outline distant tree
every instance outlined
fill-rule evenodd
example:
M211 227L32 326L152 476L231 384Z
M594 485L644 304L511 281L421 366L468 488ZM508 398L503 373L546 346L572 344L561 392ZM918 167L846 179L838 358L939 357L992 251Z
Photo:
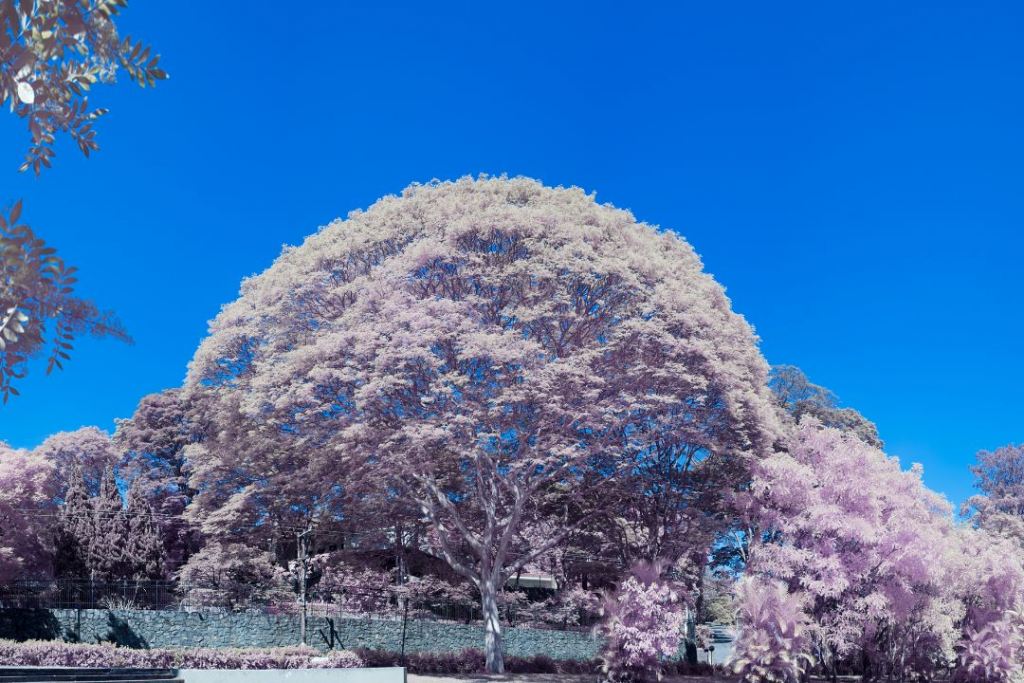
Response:
M160 533L160 527L141 486L136 481L129 490L126 513L128 520L128 533L125 546L127 550L126 573L130 573L131 578L157 580L165 578L164 549Z
M131 574L128 542L129 534L128 521L123 507L123 503L112 468L108 468L104 473L99 492L92 505L94 534L88 550L89 566L92 576L98 580L109 581L125 578Z
M38 175L43 167L50 168L56 134L67 134L86 156L98 148L94 123L108 110L90 107L87 93L96 83L114 83L118 69L124 69L131 80L144 87L166 78L167 74L158 66L159 56L140 42L120 37L115 22L117 13L127 5L127 0L0 0L0 105L8 103L12 112L26 121L31 137L31 145L20 170L31 169Z
M884 444L879 435L876 425L854 409L840 407L837 396L828 389L810 382L801 369L791 365L777 365L772 367L769 381L769 385L775 397L777 405L793 418L794 423L799 423L804 416L812 416L827 427L833 427L852 433L866 443L877 448L883 448Z
M275 563L273 554L241 543L224 543L214 540L204 546L177 575L179 589L191 604L219 606L241 609L254 604L286 603L295 601L295 595L287 584L287 572Z
M82 478L88 497L97 495L106 472L117 464L118 456L108 433L95 427L83 427L73 431L59 432L48 437L34 450L37 454L53 463L56 469L58 495L63 495L77 469L77 476Z
M197 431L189 418L187 405L183 402L180 389L171 389L145 396L140 400L131 418L116 420L116 429L113 439L114 445L122 455L121 471L125 477L139 484L141 493L150 496L164 494L188 499L194 493L186 481L184 448L198 439Z
M14 382L25 377L29 361L40 354L46 353L48 373L61 368L73 349L73 341L78 335L109 336L125 341L131 340L113 313L100 311L93 303L73 296L76 268L66 265L53 248L46 245L27 225L19 223L22 202L18 202L7 215L0 213L0 393L5 404L10 397L19 395Z
M736 577L729 572L718 570L706 570L700 585L701 591L697 599L696 612L697 622L716 624L730 624L734 622L735 618L734 592L736 588Z
M190 483L198 492L186 512L188 522L197 526L207 542L218 539L227 546L242 540L250 546L267 549L277 560L296 559L295 545L298 534L309 534L320 525L342 518L350 472L338 467L332 453L311 451L308 445L244 420L230 424L220 421L208 440L188 446L186 450L190 465Z
M55 530L55 560L54 573L58 578L83 579L90 576L89 565L90 561L89 548L94 536L94 522L91 498L79 463L73 463L67 482Z
M54 491L53 464L36 454L28 451L12 449L0 441L0 582L18 578L35 578L46 575L50 570L50 545L47 531L51 514Z
M510 575L565 540L598 512L574 515L579 500L593 489L613 488L621 473L652 458L692 460L681 487L690 492L699 478L712 506L744 477L750 462L770 452L776 437L776 417L766 387L767 369L749 325L733 311L724 293L681 237L637 222L631 214L598 203L578 189L550 189L528 179L467 179L410 188L313 235L300 247L287 249L268 271L243 283L242 296L220 313L189 367L188 394L205 403L214 436L190 454L199 513L210 520L271 520L343 497L345 486L358 477L417 504L448 564L479 589L484 613L488 670L503 670L498 594ZM646 525L659 539L664 538L663 522L677 519L678 508Z
M1024 548L1024 445L1007 445L992 451L982 451L977 454L976 464L970 468L975 477L975 486L981 493L970 498L963 507L962 513L971 516L977 525L993 532L1016 539Z
M119 473L146 502L163 519L160 529L168 573L174 573L200 547L201 536L197 527L185 519L185 513L195 494L187 479L185 449L188 445L202 441L201 429L192 419L187 405L178 388L143 396L131 418L118 420L113 440L114 446L121 455Z

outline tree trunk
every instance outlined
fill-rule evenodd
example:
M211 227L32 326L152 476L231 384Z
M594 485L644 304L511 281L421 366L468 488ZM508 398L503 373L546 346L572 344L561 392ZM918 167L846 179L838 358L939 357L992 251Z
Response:
M480 581L480 589L485 632L485 645L486 667L488 673L504 673L503 650L503 638L499 616L499 611L496 581L492 578L486 578Z

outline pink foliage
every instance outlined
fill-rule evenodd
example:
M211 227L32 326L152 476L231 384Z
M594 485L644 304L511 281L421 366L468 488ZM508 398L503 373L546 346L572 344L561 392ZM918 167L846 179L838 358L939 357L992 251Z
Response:
M971 469L975 476L975 485L982 493L969 499L964 506L964 513L970 513L976 524L991 531L1015 539L1024 549L1024 445L1006 445L993 451L982 451L977 454L977 462Z
M406 583L394 589L397 594L403 597L408 597L414 604L433 601L466 606L474 606L478 604L478 591L468 582L464 580L455 583L447 581L433 575L428 575L419 577L410 577Z
M804 612L801 597L789 593L783 582L746 578L737 587L738 620L741 634L736 642L732 664L733 669L744 683L796 683L802 680L813 660L809 653L810 644L806 631L807 618Z
M26 576L34 578L49 571L50 542L46 515L51 515L56 511L53 502L56 486L54 465L38 453L12 449L0 441L0 582Z
M902 470L898 461L852 436L805 419L790 438L786 451L758 463L750 490L738 499L753 533L748 569L753 576L778 581L804 607L809 648L825 671L834 673L839 662L854 662L872 675L932 677L945 668L957 666L957 676L974 680L1006 681L1018 672L1019 632L1016 626L1024 592L1024 558L1015 540L997 532L954 524L949 503L923 486L920 467ZM990 487L1005 500L1012 487Z
M570 586L560 591L555 595L542 601L527 603L516 610L517 623L522 625L573 626L592 623L600 615L602 602L600 594L577 586Z
M109 644L83 644L54 641L39 641L17 642L0 640L0 662L9 666L36 666L102 668L180 668L203 669L286 669L309 668L358 668L366 665L358 655L349 651L334 651L323 653L309 647L243 648L132 649Z
M998 620L987 623L979 629L969 629L958 647L960 654L960 664L955 673L956 680L972 683L1009 683L1024 680L1024 616L1017 612L1008 612Z
M606 642L602 653L603 669L608 678L615 681L660 679L663 662L678 653L684 621L684 600L679 590L661 577L659 565L639 564L620 583L615 592L606 597L603 607L604 619L598 630Z
M330 602L334 608L347 612L364 613L380 616L397 610L399 605L395 599L395 581L393 572L363 567L354 567L341 562L331 562L328 555L320 555L313 558L310 563L313 568L320 573L320 578L314 589L314 594L317 598Z
M186 446L200 440L200 430L189 420L189 405L181 399L181 389L172 389L142 397L131 418L118 420L113 442L122 458L119 473L122 480L131 483L163 519L159 529L164 550L165 572L173 573L200 547L199 531L182 516L194 493L188 485L184 453Z
M964 529L962 533L961 550L955 564L954 581L950 588L963 605L962 638L957 647L959 657L956 677L960 680L981 683L1004 683L1024 678L1024 571L1024 558L1015 539L1007 538L996 531Z
M810 619L810 636L817 659L827 668L856 651L872 652L875 665L901 675L919 662L951 661L955 639L955 602L942 597L943 589L951 581L949 560L955 555L958 541L949 503L923 486L919 467L904 472L897 459L836 428L823 428L815 419L805 419L790 438L787 450L758 463L748 496L742 499L750 525L760 532L751 547L749 569L752 574L782 581L792 593L801 593Z
M56 495L63 495L74 466L80 467L89 495L97 495L105 472L116 466L119 457L108 433L95 427L83 427L73 431L56 433L49 437L33 451L37 454L49 461L55 466L58 483Z
M294 602L295 597L287 583L287 572L275 564L271 555L242 544L210 542L177 574L188 604L195 606L213 606L241 609L253 604L265 604L277 602Z
M630 213L600 204L578 189L547 188L530 179L468 179L413 187L322 229L299 247L286 249L269 270L244 282L240 298L223 309L191 362L186 392L205 412L213 428L207 442L189 447L197 510L207 533L265 518L290 526L341 513L345 490L368 485L413 504L435 532L440 552L451 567L478 588L486 618L488 660L496 672L501 668L497 594L509 576L561 542L590 518L586 514L559 524L540 525L544 507L572 508L571 500L614 483L614 470L657 449L669 458L685 451L700 467L701 501L715 501L742 476L750 460L771 451L777 423L756 338L689 245L676 234L639 223Z

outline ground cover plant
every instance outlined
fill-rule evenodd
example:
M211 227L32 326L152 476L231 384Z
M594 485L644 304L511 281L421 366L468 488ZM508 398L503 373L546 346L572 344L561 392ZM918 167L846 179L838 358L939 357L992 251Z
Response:
M339 668L357 668L366 665L359 655L349 651L332 651L324 653L308 647L246 648L179 648L173 649L155 648L151 649L131 648L108 644L67 643L58 641L32 641L20 642L0 640L0 663L11 666L37 666L107 668L117 667L136 668L256 669Z

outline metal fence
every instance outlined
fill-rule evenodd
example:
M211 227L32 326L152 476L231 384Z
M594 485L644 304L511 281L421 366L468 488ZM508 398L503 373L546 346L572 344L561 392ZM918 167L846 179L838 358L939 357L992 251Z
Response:
M171 582L149 581L144 582L130 581L111 582L82 580L21 580L0 585L0 608L59 609L134 609L159 610L187 608L177 590L177 585Z
M313 596L303 605L297 595L283 591L272 592L215 590L162 581L105 581L60 579L56 580L22 580L0 585L0 608L45 609L170 610L197 612L256 612L266 614L306 614L310 617L333 617L435 620L467 624L482 623L483 617L479 604L467 601L454 601L445 598L411 594L400 589L384 590L353 587L335 591L329 596ZM536 609L521 604L502 606L501 620L508 625L557 630L588 630L596 621L596 614L578 614L551 619L538 618Z

